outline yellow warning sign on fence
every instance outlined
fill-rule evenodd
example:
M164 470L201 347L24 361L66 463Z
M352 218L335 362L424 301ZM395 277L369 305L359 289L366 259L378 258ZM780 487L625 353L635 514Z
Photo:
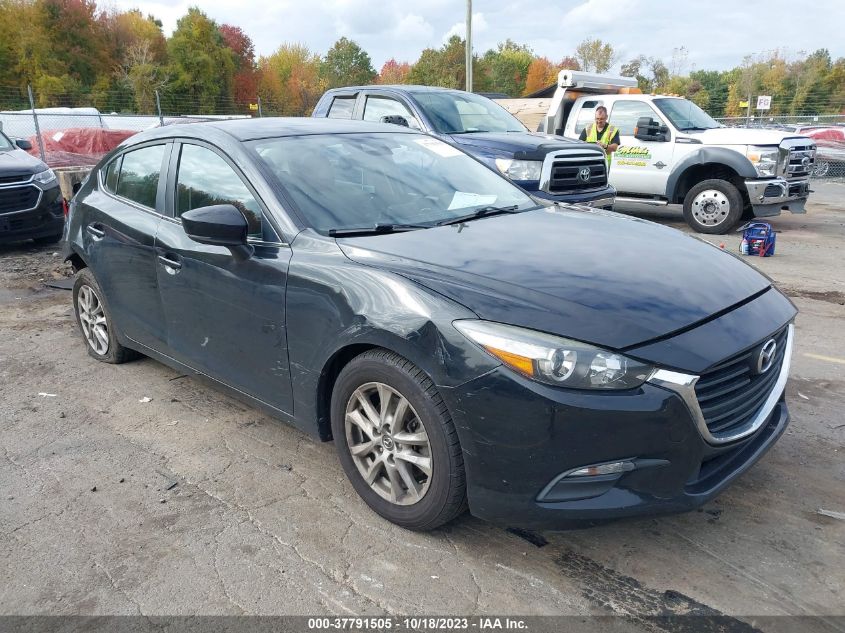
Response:
M258 109L258 104L249 103L249 109L252 111L257 111Z

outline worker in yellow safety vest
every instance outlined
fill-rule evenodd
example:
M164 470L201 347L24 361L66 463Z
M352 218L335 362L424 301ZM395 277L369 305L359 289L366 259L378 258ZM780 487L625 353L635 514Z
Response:
M620 144L619 129L612 125L608 124L608 113L606 107L599 105L595 111L595 123L590 125L581 132L580 140L597 144L605 150L609 168L611 161L612 153L616 151Z

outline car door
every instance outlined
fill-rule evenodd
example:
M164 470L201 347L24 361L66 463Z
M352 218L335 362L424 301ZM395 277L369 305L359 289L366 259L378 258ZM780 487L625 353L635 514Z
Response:
M647 101L631 100L617 100L612 105L609 115L609 122L619 129L621 145L613 155L609 176L610 184L616 187L620 194L631 193L654 195L665 191L668 178L672 169L674 146L671 127L663 141L637 139L634 135L639 117L649 117L661 125L667 125L665 120Z
M188 366L288 413L292 411L285 314L285 292L291 251L269 219L267 207L231 159L215 147L196 141L183 141L173 149L167 193L168 215L163 221L156 237L157 275L163 308L167 318L167 353ZM238 257L224 247L200 244L189 238L182 228L180 215L188 210L215 204L232 204L244 213L249 225L249 243L255 250L249 258Z
M87 223L83 228L83 248L89 265L103 291L114 320L122 334L147 347L159 348L165 340L164 317L157 285L154 240L165 206L165 174L172 143L158 142L132 148L118 155L99 172L99 182L89 195L78 201Z

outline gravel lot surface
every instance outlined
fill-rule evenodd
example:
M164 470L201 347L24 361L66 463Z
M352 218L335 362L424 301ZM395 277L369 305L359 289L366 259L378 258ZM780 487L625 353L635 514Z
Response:
M747 259L775 280L801 309L788 395L793 419L789 430L767 456L720 497L700 511L677 516L631 520L580 531L521 535L465 516L431 535L410 533L389 524L368 510L345 479L331 444L321 444L194 379L147 359L119 366L99 363L88 357L72 316L69 292L44 286L70 274L53 247L0 245L0 614L519 614L626 615L634 617L666 613L724 614L737 618L727 630L762 628L758 616L791 615L845 616L845 521L818 514L819 509L845 513L845 198L845 184L818 185L806 216L787 215L771 220L778 232L776 257ZM683 228L679 208L629 208L628 212ZM707 240L737 252L739 236L706 236ZM815 623L824 630L845 631L845 620L830 618Z

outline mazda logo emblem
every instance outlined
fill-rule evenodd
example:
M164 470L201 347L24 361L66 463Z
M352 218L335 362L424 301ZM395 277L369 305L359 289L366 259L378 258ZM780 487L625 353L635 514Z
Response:
M770 339L761 348L757 362L757 373L762 374L768 371L774 363L777 344L774 339Z
M591 171L589 167L583 167L578 173L578 177L580 181L587 182L590 180L591 175Z

